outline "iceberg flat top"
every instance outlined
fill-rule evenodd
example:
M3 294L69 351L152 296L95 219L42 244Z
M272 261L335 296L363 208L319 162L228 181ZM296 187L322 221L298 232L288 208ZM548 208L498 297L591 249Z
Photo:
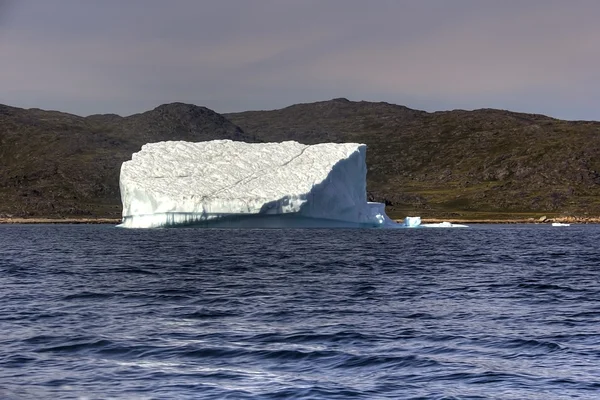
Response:
M147 190L180 197L241 199L254 198L277 199L293 193L309 192L314 185L324 180L337 162L348 157L365 145L352 143L338 144L329 143L313 145L306 145L294 142L252 144L227 140L194 143L179 141L173 141L145 144L139 153L134 153L131 161L124 162L121 172L121 178L133 182Z

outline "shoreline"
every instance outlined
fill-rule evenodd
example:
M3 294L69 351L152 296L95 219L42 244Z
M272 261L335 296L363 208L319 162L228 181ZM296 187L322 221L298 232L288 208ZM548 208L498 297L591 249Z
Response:
M0 218L0 224L112 224L116 225L121 223L121 219L109 218L37 218Z
M555 217L543 219L539 218L524 218L500 218L496 219L492 218L471 219L467 218L421 218L422 223L434 223L449 222L457 224L548 224L554 222L574 224L600 224L600 217ZM117 225L122 222L121 218L44 218L38 217L26 218L0 218L0 224L106 224ZM404 219L393 219L395 222L402 223Z
M422 223L435 223L448 222L460 224L549 224L555 222L573 224L600 224L600 217L571 217L532 218L503 218L493 219L483 218L479 219L459 218L421 218ZM394 220L397 222L401 222L404 220Z

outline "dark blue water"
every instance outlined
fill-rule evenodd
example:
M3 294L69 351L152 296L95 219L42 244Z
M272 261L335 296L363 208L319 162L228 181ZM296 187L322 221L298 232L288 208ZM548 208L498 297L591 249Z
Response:
M600 226L476 226L469 229L341 230L124 230L106 226L4 226L0 226L0 399L352 399L544 399L600 399Z

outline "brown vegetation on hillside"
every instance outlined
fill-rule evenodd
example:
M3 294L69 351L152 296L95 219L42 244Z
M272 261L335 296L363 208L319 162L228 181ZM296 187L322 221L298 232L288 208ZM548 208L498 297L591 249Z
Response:
M0 105L0 218L29 217L118 218L121 211L118 185L120 165L145 143L166 140L198 141L224 138L248 141L272 141L295 140L305 143L334 142L358 142L368 144L368 188L370 200L386 202L390 215L398 218L409 214L427 217L496 219L505 216L524 219L547 214L553 216L600 216L600 123L563 121L544 116L489 109L429 113L387 103L352 102L342 98L329 101L296 105L273 111L257 111L220 115L203 107L179 103L162 105L151 111L127 117L112 115L77 116L54 111L28 110Z
M295 105L281 110L244 112L224 115L248 133L269 141L292 139L307 143L327 141L367 143L368 188L371 200L386 202L390 215L399 216L413 214L426 216L457 217L484 211L493 218L502 213L600 215L600 123L562 121L545 116L490 109L428 113L386 103L352 102L342 98L330 101Z

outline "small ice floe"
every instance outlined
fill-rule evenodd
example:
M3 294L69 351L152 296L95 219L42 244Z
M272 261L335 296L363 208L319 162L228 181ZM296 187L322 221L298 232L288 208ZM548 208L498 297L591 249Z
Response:
M462 228L469 227L466 225L460 224L456 224L449 222L445 221L440 223L435 223L421 224L422 227L435 228Z
M421 218L417 216L418 217L413 217L407 216L404 220L399 226L402 227L415 228L419 227L432 228L455 228L468 227L467 225L457 224L445 221L440 223L427 223L425 224L421 223Z
M417 216L416 217L406 216L404 220L403 226L412 228L421 226L421 218Z
M570 225L569 223L568 223L553 222L551 225L555 227L571 226Z

